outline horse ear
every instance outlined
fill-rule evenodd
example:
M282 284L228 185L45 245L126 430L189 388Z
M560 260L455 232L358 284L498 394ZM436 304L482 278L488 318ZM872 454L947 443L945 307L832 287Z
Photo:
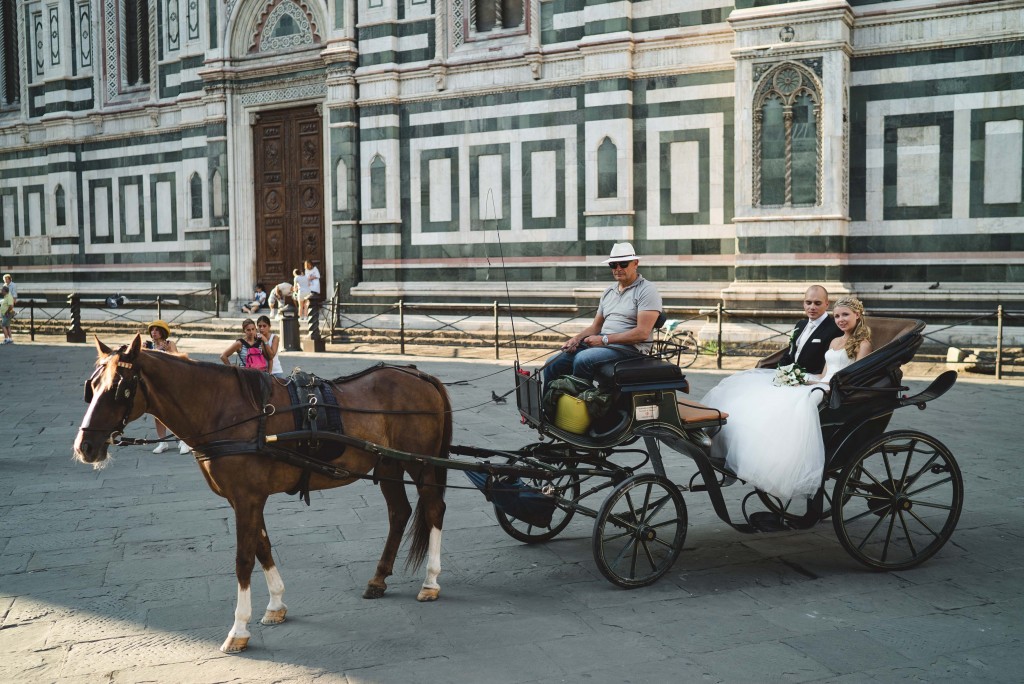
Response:
M100 356L106 356L112 353L113 350L103 343L98 337L99 336L94 335L94 337L97 349Z
M137 333L132 341L128 350L128 357L133 358L138 354L141 348L142 341L141 334Z

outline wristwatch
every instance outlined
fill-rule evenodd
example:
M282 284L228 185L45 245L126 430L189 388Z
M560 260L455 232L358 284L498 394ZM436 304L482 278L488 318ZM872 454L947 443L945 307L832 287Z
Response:
M609 339L607 334L605 334L601 336L601 338L602 344L606 346L609 344Z

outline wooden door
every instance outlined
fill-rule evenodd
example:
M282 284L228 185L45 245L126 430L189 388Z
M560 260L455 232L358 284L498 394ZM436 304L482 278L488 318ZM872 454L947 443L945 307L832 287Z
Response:
M256 271L258 282L262 282L267 291L281 282L291 282L293 269L303 270L303 260L310 259L321 271L321 296L329 296L324 256L324 195L322 153L322 123L315 106L262 112L253 127L256 216Z

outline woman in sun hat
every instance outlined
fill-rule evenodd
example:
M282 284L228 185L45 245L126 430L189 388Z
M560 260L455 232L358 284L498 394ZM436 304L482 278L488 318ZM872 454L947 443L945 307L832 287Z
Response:
M144 347L149 350L163 352L178 353L178 349L173 341L169 339L170 335L170 327L164 320L154 320L147 327L150 339L144 343ZM167 427L158 419L154 418L157 436L161 440L165 439L167 435ZM170 447L167 441L161 441L152 452L158 454L166 451ZM185 442L179 440L179 453L184 454L189 453L189 447Z

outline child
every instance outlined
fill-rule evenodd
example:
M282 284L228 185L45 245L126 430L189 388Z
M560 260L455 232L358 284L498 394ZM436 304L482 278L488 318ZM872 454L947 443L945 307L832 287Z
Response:
M309 299L311 293L309 277L305 273L301 272L297 269L293 269L294 283L294 290L293 294L299 304L299 315L302 320L308 315Z
M241 307L241 312L251 314L257 312L260 308L266 304L267 296L262 283L257 283L255 287L255 291L253 295L253 300L246 305Z

